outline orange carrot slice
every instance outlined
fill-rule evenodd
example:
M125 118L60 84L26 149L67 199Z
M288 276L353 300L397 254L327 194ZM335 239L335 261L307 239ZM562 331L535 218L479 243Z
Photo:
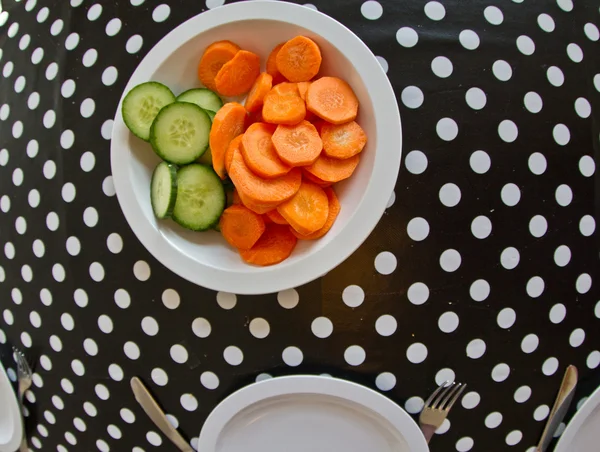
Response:
M289 165L294 166L304 166L311 165L319 156L323 147L322 141L314 125L307 121L303 121L298 124L293 126L283 125L278 125L276 130L272 138L273 144L280 158Z
M233 194L233 205L243 205L243 202L242 202L238 191L236 190L238 189L234 189Z
M267 212L265 216L269 218L273 223L284 225L289 225L289 224L281 214L275 209L268 212Z
M303 120L306 114L306 104L301 98L296 84L284 82L273 87L265 97L263 107L262 114L265 121L269 123L293 125L298 123Z
M277 204L265 204L265 205L254 202L250 200L241 192L237 192L240 203L246 207L250 210L260 215L264 215L270 211L275 210Z
M264 233L254 246L249 250L239 250L240 254L243 260L248 263L260 266L267 266L276 264L281 262L289 257L296 246L297 238L293 235L288 226L282 225L278 225L273 223L267 225Z
M252 87L260 73L260 58L256 54L241 49L231 60L224 64L215 77L215 81L216 91L223 96L239 96L248 92Z
M230 168L233 157L234 152L236 149L240 149L241 142L243 137L243 134L234 138L230 143L228 147L225 155L225 159L224 163L226 172L228 173Z
M330 124L324 125L321 131L321 137L323 141L323 149L326 155L333 158L346 159L351 157L361 152L366 144L367 137L364 131L354 120L347 123L339 125Z
M333 225L341 209L341 206L337 197L333 189L331 188L325 188L324 190L327 196L329 204L328 216L325 225L320 229L311 234L305 235L300 234L290 227L292 233L299 239L308 240L315 240L320 238L327 234Z
M265 225L263 217L240 205L232 205L223 211L219 224L223 236L228 243L236 248L246 250L251 248L259 239L265 230Z
M335 183L350 177L356 168L360 159L358 154L348 159L341 160L332 158L322 154L311 166L305 167L305 170L309 173L324 181L324 182Z
M297 85L300 97L302 98L302 100L306 101L306 97L307 91L311 83L312 82L298 82Z
M209 143L211 150L213 167L216 173L224 180L226 176L225 163L225 156L230 143L234 138L243 133L246 119L246 111L244 107L238 103L232 102L221 107L214 117L209 137Z
M347 122L352 121L356 118L358 109L358 100L351 87L344 81L335 77L323 77L311 83L306 96L306 102L308 110L314 113L321 118L333 124L341 124Z
M263 178L270 179L276 178L289 172L291 168L280 159L271 139L276 128L273 124L255 123L250 126L243 135L241 149L242 154L245 162L252 172Z
M263 179L253 173L247 166L240 151L235 151L229 173L231 179L236 187L243 202L249 207L246 200L260 209L265 209L261 214L276 207L282 202L292 197L299 189L301 182L301 170L294 168L288 173L280 177L273 179Z
M282 42L274 48L269 55L266 64L266 72L271 75L272 75L273 79L273 85L275 85L286 81L285 77L281 74L277 68L276 60L278 52L283 46L286 42Z
M277 210L298 233L306 235L316 232L324 226L328 217L328 201L327 196L322 188L307 181L303 181L298 191L293 197L279 205Z
M311 80L319 71L322 60L321 52L317 44L312 40L303 36L296 36L284 44L277 54L276 59L277 68L282 75L291 82L305 82Z
M264 98L269 91L271 90L272 86L273 78L270 74L266 73L261 73L255 82L246 100L245 105L246 110L250 112L256 112L262 107Z
M216 90L215 78L223 66L225 64L234 58L234 57L240 49L240 47L229 41L220 41L214 43L207 47L199 63L197 71L198 78L204 86L212 90Z
M315 176L306 170L306 168L303 168L303 178L307 179L309 181L314 183L319 186L323 188L331 186L332 184L331 182L327 182Z

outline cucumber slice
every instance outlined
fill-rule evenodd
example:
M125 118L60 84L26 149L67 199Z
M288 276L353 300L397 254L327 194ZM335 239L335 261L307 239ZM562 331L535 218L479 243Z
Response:
M193 162L201 156L208 149L211 121L206 112L195 104L184 102L174 102L161 109L154 121L150 130L150 141L154 150L162 159L175 164L182 165Z
M211 120L211 122L213 121L216 114L216 112L210 110L206 110L205 108L205 111L209 116Z
M177 190L177 169L175 166L165 162L162 162L158 164L153 173L151 181L151 203L154 213L157 218L162 219L170 217L176 202Z
M194 88L184 92L177 97L177 101L193 103L206 110L214 112L218 111L223 105L221 98L214 92L205 88Z
M148 82L135 86L125 97L122 104L122 116L125 124L134 135L148 142L150 135L150 129L153 122L159 111L165 106L175 101L175 97L169 88L162 84L157 82Z
M214 227L218 222L225 207L226 199L225 192L221 180L211 167L199 164L191 164L180 169L177 174L177 196L172 216L177 223L186 228L197 231L203 231Z

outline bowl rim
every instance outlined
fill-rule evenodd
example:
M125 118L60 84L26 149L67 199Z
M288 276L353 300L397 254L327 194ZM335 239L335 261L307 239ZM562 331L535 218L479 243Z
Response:
M115 114L111 139L111 169L117 198L128 224L147 250L160 262L176 274L191 282L213 290L245 295L272 293L300 286L319 278L343 262L366 240L381 218L396 184L401 162L402 138L400 114L393 89L383 69L370 49L349 29L334 19L320 12L304 6L278 1L250 1L230 4L198 14L179 25L160 40L146 55L134 71L124 90ZM121 104L126 93L137 84L148 81L148 74L154 73L175 50L200 34L229 23L249 20L274 20L292 24L314 32L338 49L355 68L365 85L378 87L368 92L376 117L384 119L375 122L377 133L377 148L372 173L377 175L368 181L362 198L351 217L335 238L315 252L291 264L285 262L253 272L232 272L198 262L169 242L155 226L146 220L129 174L129 154L125 160L123 150L129 146L120 138L129 135L121 116Z

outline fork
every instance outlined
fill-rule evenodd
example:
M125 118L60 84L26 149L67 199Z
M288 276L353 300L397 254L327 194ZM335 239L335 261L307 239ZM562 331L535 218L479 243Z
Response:
M447 417L451 408L461 395L467 385L464 383L459 383L446 381L436 389L430 396L425 403L419 418L419 423L422 431L426 439L427 443L429 443L435 432L442 424Z
M25 392L32 386L32 370L25 357L23 352L15 347L13 347L14 357L17 364L18 382L18 395L20 406L24 408L23 401ZM25 429L23 427L23 438L19 450L21 452L28 452L28 447L27 438L25 433Z

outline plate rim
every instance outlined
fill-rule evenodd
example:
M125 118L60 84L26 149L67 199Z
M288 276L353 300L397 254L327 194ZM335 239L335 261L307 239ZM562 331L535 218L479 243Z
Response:
M0 364L0 389L5 386L12 396L10 399L9 407L8 411L10 416L12 416L14 423L12 435L7 443L0 443L0 452L13 452L17 449L21 442L23 434L23 425L20 408L16 395L12 387L12 383L8 377L6 370L1 361Z
M198 14L179 25L160 40L145 56L134 71L125 88L115 114L111 138L111 172L116 193L121 209L131 229L146 249L161 263L175 273L191 282L216 291L225 291L244 295L273 293L302 285L317 279L346 260L368 237L384 214L388 200L395 187L402 160L402 129L399 109L391 83L370 49L349 29L334 19L310 8L286 2L253 1L229 4ZM373 172L379 177L371 177L365 188L365 192L347 226L341 229L337 237L315 252L292 264L285 263L248 272L231 272L199 262L178 249L164 238L160 230L145 219L129 177L129 159L123 164L123 138L127 131L120 114L123 97L133 86L147 80L174 50L199 34L224 24L246 19L266 19L281 20L314 31L343 51L345 56L355 67L360 77L379 89L368 92L378 116L385 120L376 122L379 142L376 149L382 154L375 159ZM356 64L365 61L374 62L366 68ZM397 130L389 131L389 124L398 124Z
M236 415L244 409L265 399L284 395L305 394L313 394L336 397L355 403L376 413L390 423L402 436L409 447L410 452L430 452L424 436L414 419L400 406L384 395L363 385L339 378L313 375L291 375L272 378L251 384L240 389L229 395L212 410L202 426L198 439L198 450L209 452L214 452L216 443L221 432Z
M569 452L572 441L585 421L596 407L600 406L600 385L592 393L579 410L577 410L573 417L567 425L565 430L560 437L554 450L554 452Z

